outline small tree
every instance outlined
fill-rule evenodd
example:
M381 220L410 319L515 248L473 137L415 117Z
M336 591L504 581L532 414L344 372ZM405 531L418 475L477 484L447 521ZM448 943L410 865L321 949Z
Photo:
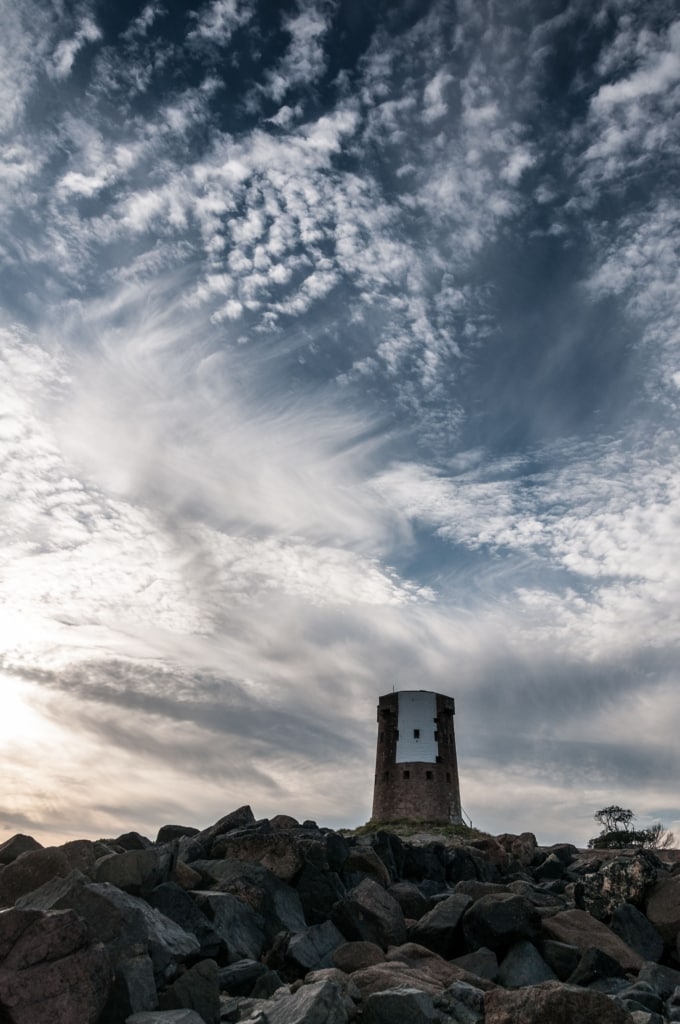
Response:
M601 833L588 841L588 847L596 849L617 849L631 846L649 849L659 849L671 847L674 842L673 832L667 832L661 823L657 823L646 829L634 829L633 824L635 816L631 810L622 808L617 805L611 805L596 812L594 818L602 827Z

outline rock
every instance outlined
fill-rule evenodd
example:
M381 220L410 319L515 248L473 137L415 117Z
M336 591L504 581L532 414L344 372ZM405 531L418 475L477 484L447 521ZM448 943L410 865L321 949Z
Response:
M557 980L556 976L532 943L526 940L521 940L510 947L499 968L497 979L500 984L507 988L515 988L534 985L551 980Z
M209 854L213 842L217 837L225 834L234 829L255 824L255 819L250 806L244 805L220 819L212 825L193 835L180 838L178 849L180 858L189 864L197 859L206 858Z
M631 1012L640 1010L653 1013L664 1014L664 1001L647 982L638 980L618 993L616 997L619 1002Z
M385 962L386 957L381 947L371 941L361 941L346 942L333 951L332 960L334 966L348 974L366 967Z
M624 977L625 972L618 962L600 949L592 947L584 952L571 976L568 980L570 984L585 987L602 979L612 979Z
M537 849L537 843L535 835L529 832L526 832L519 835L507 834L503 834L496 837L496 842L515 860L522 866L527 867L531 864Z
M401 881L389 886L388 891L398 902L405 917L418 920L431 909L431 901L420 890L415 884L407 881Z
M132 831L121 835L112 841L115 845L125 851L149 849L152 845L152 841L148 838L135 831Z
M268 972L268 968L261 962L251 959L244 959L219 969L219 990L225 992L232 996L249 996L257 980Z
M93 875L95 882L107 882L131 894L144 896L157 886L168 880L174 868L175 858L174 851L169 847L155 847L144 849L133 849L120 853L111 854L98 860L95 865Z
M279 814L270 819L270 827L275 831L287 830L299 828L301 824L294 817L283 814Z
M484 1024L484 992L472 985L458 980L452 984L438 997L434 997L434 1006L447 1012L456 1024Z
M228 963L234 963L243 959L259 960L265 945L265 920L260 914L238 897L228 893L196 892L195 897L199 910L204 912L214 930L221 939L225 947Z
M292 932L302 931L307 927L299 894L262 865L235 860L214 861L193 861L193 867L200 872L210 887L237 896L264 918L267 937L271 940L281 930Z
M161 827L157 833L156 844L165 844L182 838L195 836L199 834L199 830L194 827L168 824Z
M649 984L656 993L664 999L668 999L680 985L680 970L650 962L643 965L638 975L638 981L645 982Z
M498 877L498 872L495 866L487 864L477 851L473 851L468 847L455 847L448 851L446 870L446 880L452 883L456 883L465 880L472 880L492 882Z
M604 995L557 982L547 982L539 985L516 990L495 989L485 994L485 1024L556 1024L631 1024L631 1018L625 1009Z
M212 959L206 959L195 964L183 973L167 988L159 996L159 1009L170 1010L183 1008L195 1010L206 1024L220 1024L220 990L217 964Z
M266 1010L266 1024L347 1024L349 1019L343 995L339 987L330 981L321 981L300 987L294 994L277 997L278 993L268 1002Z
M579 853L577 847L572 844L566 843L558 843L560 844L555 844L549 848L550 852L560 859L565 866L568 866L578 857Z
M401 987L371 994L365 1002L362 1019L365 1024L430 1024L438 1019L431 995L414 988Z
M566 981L576 969L582 953L577 946L549 939L545 939L542 945L542 953L544 959L560 981Z
M345 888L336 872L325 871L312 863L306 862L295 881L295 887L301 903L305 919L309 925L320 924L329 918L335 903L345 895Z
M680 928L680 873L662 879L651 889L646 907L646 917L660 934L666 946L674 948ZM2 881L2 876L0 876L0 889Z
M166 882L156 887L147 897L148 903L198 939L201 953L204 958L215 958L227 947L222 935L215 929L205 913L200 910L195 900L187 892L174 882Z
M327 921L322 924L312 926L304 932L291 936L286 953L287 959L306 972L332 966L333 961L332 957L335 950L345 942L344 937L331 921Z
M469 896L473 902L484 896L498 894L507 894L512 891L509 886L505 884L481 881L476 879L470 879L457 882L454 887L454 894L461 894Z
M134 1013L157 1009L158 1000L152 961L147 954L120 961L117 966L114 981L105 1008L97 1024L117 1024Z
M534 869L534 875L537 880L544 880L559 879L563 877L565 872L565 866L563 862L555 853L551 853L539 866Z
M250 862L259 864L270 871L278 878L285 882L290 882L303 867L304 859L302 852L295 838L287 833L261 833L256 832L239 835L227 835L218 837L213 843L211 849L211 857Z
M389 871L376 852L369 846L358 846L351 848L343 869L344 873L371 878L385 887L389 885L391 880Z
M345 1001L349 1012L354 1008L348 1004L347 999L353 1003L357 1003L361 1001L361 994L358 988L352 979L348 975L336 968L332 967L317 970L309 972L305 977L304 984L310 984L320 981L331 981L339 988L345 997Z
M406 939L406 928L402 911L397 901L383 888L371 879L364 879L360 884L350 891L344 899L338 902L333 912L332 918L333 922L348 940L363 940L374 942L385 950L390 945L401 945Z
M397 961L378 964L357 971L352 974L352 978L365 1001L372 993L389 990L403 985L413 987L433 995L442 992L449 984L458 979L454 968L446 981L432 977L428 970L412 967Z
M277 972L269 969L268 968L256 981L250 994L252 998L266 999L270 998L273 993L285 985Z
M659 961L663 954L664 943L660 934L641 912L635 907L628 903L624 903L614 910L610 923L613 932L647 961Z
M529 901L518 895L501 893L484 896L474 902L464 913L463 926L466 942L472 950L484 946L502 954L515 942L521 939L535 940L540 936L540 919L536 910Z
M43 849L42 845L30 836L22 834L17 834L0 844L0 865L5 865L11 863L24 853L31 851Z
M59 847L50 847L29 851L4 867L0 874L0 907L12 906L21 897L33 891L54 878L67 876L72 870L76 869L88 874L93 870L95 859L93 844L86 841L74 841Z
M142 1012L134 1014L126 1019L125 1024L205 1024L200 1015L193 1010L178 1009L180 1010Z
M198 940L144 901L123 891L108 883L85 883L80 873L75 872L64 879L54 879L22 900L22 905L46 909L73 909L86 921L93 936L105 945L116 967L120 961L149 953L153 962L155 974L161 979L178 964L200 952Z
M432 910L428 911L410 930L409 939L437 953L448 960L464 952L463 915L472 902L469 896L461 894L454 894L435 905Z
M403 844L403 864L402 871L404 879L418 881L426 879L433 882L439 882L443 886L446 880L449 861L449 855L445 845L435 842L417 846L410 844Z
M576 946L584 953L590 946L601 950L618 962L625 971L637 972L643 963L642 957L628 946L605 925L582 910L575 909L561 912L543 920L542 926L545 933L549 938Z
M72 911L53 913L13 908L0 913L0 1020L17 1024L96 1024L107 1001L113 978L111 963L103 945L90 943L86 924Z
M199 888L202 882L202 875L198 872L182 861L177 861L170 880L181 886L184 890L189 891Z
M478 950L450 960L452 964L474 975L492 982L496 980L498 972L498 963L496 955L493 951L485 947L480 947Z
M658 871L661 866L659 860L648 851L640 851L632 856L624 856L618 857L602 865L599 870L583 877L583 908L599 920L608 921L615 909L623 903L629 903L639 907L643 905L647 894L656 883Z

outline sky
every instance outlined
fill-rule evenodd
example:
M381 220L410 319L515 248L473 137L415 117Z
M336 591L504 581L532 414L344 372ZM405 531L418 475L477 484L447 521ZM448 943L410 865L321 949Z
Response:
M599 831L592 815L613 802L680 832L680 434L680 19L671 0L208 0L185 3L136 0L0 0L0 745L3 759L0 838L25 832L45 843L139 831L152 837L165 822L203 826L247 802L259 818L283 812L333 827L362 825L371 814L378 696L395 690L426 689L454 696L462 803L474 825L491 833L533 831L540 842L584 842Z

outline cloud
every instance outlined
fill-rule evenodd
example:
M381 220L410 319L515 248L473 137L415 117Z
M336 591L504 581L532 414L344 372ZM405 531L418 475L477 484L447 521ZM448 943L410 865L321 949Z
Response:
M50 74L58 80L65 79L70 74L77 55L86 44L96 42L102 38L102 33L91 17L83 17L74 35L68 39L62 39L55 48L48 69Z

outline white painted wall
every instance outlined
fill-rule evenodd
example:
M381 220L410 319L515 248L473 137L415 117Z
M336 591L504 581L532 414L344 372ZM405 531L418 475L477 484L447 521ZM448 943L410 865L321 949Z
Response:
M436 716L436 694L424 691L401 691L397 693L398 701L398 726L399 735L396 748L396 763L413 762L436 763L438 745L433 736L437 726L434 720ZM414 736L414 731L419 731L419 737Z

